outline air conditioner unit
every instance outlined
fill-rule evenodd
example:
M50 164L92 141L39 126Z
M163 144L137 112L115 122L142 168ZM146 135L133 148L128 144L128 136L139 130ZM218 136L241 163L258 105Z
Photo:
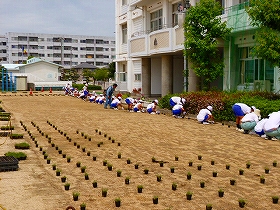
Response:
M254 83L254 90L259 91L266 91L270 92L271 90L271 82L268 80L255 80Z

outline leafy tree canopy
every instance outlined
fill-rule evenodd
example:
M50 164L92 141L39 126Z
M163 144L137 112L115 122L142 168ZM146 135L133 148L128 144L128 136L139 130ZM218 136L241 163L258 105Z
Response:
M113 79L115 76L115 70L116 72L115 67L115 62L111 62L113 63L110 63L108 68L109 74L108 72L108 77Z
M255 55L269 61L273 66L280 66L280 0L250 0L250 6L247 11L251 19L252 25L259 27L256 33L256 40L257 44L254 48Z
M218 39L224 40L231 30L226 27L226 23L221 21L220 15L222 14L222 8L219 2L211 0L202 0L187 11L184 25L186 41L185 39L185 55L189 58L193 65L192 67L197 76L201 77L205 86L208 90L210 87L210 83L216 79L223 74L223 70L224 66L223 59L219 52L217 45L218 43Z
M108 69L106 68L99 68L94 71L94 76L95 80L104 81L107 79L108 79Z

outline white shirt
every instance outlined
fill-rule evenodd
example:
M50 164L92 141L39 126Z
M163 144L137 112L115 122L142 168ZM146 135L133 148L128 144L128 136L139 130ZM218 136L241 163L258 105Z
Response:
M174 110L181 110L183 107L183 105L177 104L171 109Z
M207 109L201 109L198 114L197 116L197 120L201 122L202 121L203 121L206 115L212 115L210 111Z
M258 116L253 112L247 114L242 118L241 122L249 122L247 121L252 122L253 121L258 122L259 120L258 121Z
M173 96L172 98L171 96L171 100L175 103L177 104L181 103L181 98L177 96Z
M264 130L267 131L274 128L278 128L280 124L280 111L276 112L275 112L271 114L270 114L269 118L265 124L264 126Z
M110 103L113 104L118 104L122 103L118 100L120 99L115 98L117 99L115 99Z
M152 103L148 105L147 108L148 109L152 108L153 109L154 109L156 105L153 103Z
M239 105L240 106L242 111L243 111L244 114L250 113L251 111L251 107L250 107L247 105L243 103L235 103L235 105Z
M263 130L264 126L264 125L268 120L268 118L263 118L265 119L260 120L257 124L254 129L256 132L261 132Z
M135 104L134 108L142 109L140 107L143 105L140 103L136 103L138 104Z

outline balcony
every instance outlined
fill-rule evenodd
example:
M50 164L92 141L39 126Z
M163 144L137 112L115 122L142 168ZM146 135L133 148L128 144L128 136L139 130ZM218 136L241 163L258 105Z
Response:
M174 27L168 27L166 24L162 29L151 32L149 31L140 31L132 34L132 38L129 41L130 46L129 48L131 57L132 56L146 56L161 53L166 53L171 52L180 51L183 49L184 39L184 31L183 27L176 26Z

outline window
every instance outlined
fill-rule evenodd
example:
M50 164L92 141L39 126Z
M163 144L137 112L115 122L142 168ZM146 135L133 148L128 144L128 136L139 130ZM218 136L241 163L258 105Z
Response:
M154 12L150 14L151 24L151 31L154 31L162 29L163 25L162 27L162 9L159 10Z
M53 49L53 46L47 46L47 49Z
M127 44L127 24L123 24L125 25L122 25L122 44Z
M122 5L127 5L127 0L122 0Z
M38 46L38 49L45 49L45 46Z
M141 74L134 74L134 81L141 81Z

